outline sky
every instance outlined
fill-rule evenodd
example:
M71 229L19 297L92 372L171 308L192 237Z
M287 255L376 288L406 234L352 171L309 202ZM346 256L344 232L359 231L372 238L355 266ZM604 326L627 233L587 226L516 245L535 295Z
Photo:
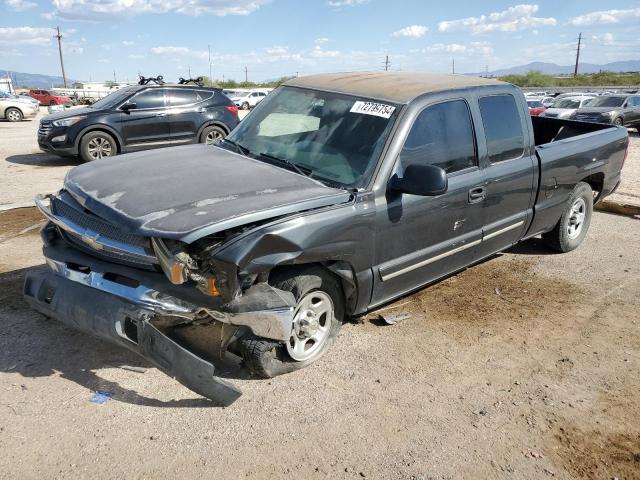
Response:
M213 78L244 80L246 67L248 81L262 81L288 76L337 71L382 70L387 56L390 70L450 72L454 60L456 73L482 72L539 61L570 65L574 62L578 33L584 37L581 62L596 63L640 59L640 1L557 0L523 4L505 1L349 0L0 0L0 70L60 75L55 26L60 27L67 78L86 81L135 80L138 74L153 76L161 74L169 81L181 77L208 75L211 68Z

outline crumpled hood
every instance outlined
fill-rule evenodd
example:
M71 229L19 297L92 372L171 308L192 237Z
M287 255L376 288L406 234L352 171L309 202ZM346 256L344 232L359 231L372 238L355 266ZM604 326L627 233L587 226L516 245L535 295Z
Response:
M190 145L135 153L99 160L76 167L69 172L65 181L65 189L88 210L123 229L140 235L176 239L189 243L207 235L246 224L310 209L348 202L352 196L348 191L325 186L302 175L216 147L201 145Z

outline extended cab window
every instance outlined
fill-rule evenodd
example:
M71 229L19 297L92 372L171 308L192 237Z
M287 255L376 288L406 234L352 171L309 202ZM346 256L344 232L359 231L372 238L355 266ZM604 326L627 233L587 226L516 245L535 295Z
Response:
M494 95L480 98L479 103L486 139L489 158L492 163L503 161L520 157L524 150L524 138L520 116L515 99L512 95Z
M158 108L164 107L164 91L161 89L157 89L153 89L147 90L135 96L131 101L137 104L136 105L137 109L141 109Z
M456 100L438 104L428 107L418 115L407 138L400 156L400 160L403 167L416 163L429 164L441 167L448 173L459 171L476 165L476 158L473 126L468 106L464 100Z

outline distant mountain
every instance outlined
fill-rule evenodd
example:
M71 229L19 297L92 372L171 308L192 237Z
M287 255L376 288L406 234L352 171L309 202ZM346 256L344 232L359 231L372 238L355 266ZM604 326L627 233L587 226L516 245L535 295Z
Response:
M530 71L539 71L543 73L551 75L572 74L574 70L574 65L567 66L563 66L552 63L538 62L531 62L529 64L491 71L489 73L490 76L503 76L513 74L519 75L524 74ZM640 60L630 60L626 61L620 61L603 64L580 63L578 69L579 73L596 73L602 70L617 72L623 72L640 71ZM469 75L485 76L487 72L478 72Z
M0 77L10 76L12 78L15 88L25 87L36 88L51 88L55 85L63 85L64 83L62 76L54 76L39 74L35 74L7 71L0 68ZM77 80L74 80L67 78L67 85L70 87Z

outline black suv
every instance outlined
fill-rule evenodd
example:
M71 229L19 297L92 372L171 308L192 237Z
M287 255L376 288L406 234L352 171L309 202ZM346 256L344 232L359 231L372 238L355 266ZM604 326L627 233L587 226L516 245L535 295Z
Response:
M143 84L120 89L88 107L67 110L47 115L41 120L38 131L38 142L41 150L65 156L80 155L84 162L133 151L191 143L213 143L227 135L238 123L238 108L219 88L209 88L198 85Z

